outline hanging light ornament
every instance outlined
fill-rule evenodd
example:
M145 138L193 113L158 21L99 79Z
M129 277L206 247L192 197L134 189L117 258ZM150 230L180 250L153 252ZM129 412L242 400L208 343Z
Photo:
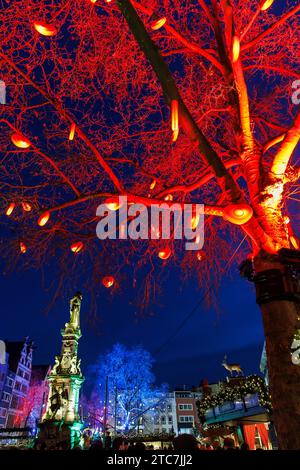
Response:
M261 11L265 11L273 4L274 0L263 0L260 7Z
M71 251L75 253L79 253L82 249L84 246L83 242L79 241L80 242L73 243L70 247Z
M172 100L171 103L171 126L173 133L172 141L174 142L177 140L179 132L178 119L178 101L176 100Z
M74 139L76 127L75 123L72 123L70 130L69 136L69 140L72 141Z
M232 42L232 59L233 63L237 62L238 58L239 60L240 52L240 40L238 36L234 36Z
M157 19L152 22L151 27L152 30L157 30L161 28L166 23L167 19L166 17L162 17L162 18Z
M293 236L294 235L290 236L290 241L293 247L297 250L299 250L299 245L295 237Z
M119 198L117 197L110 197L112 198L108 198L105 202L106 207L110 210L112 211L116 211L120 208L121 204L120 205Z
M159 250L158 257L161 259L166 260L170 257L171 253L171 249L168 247L166 247L166 248L160 251Z
M45 226L48 221L50 217L50 212L48 211L42 214L41 215L38 220L38 225L41 226Z
M242 225L248 222L251 218L253 214L253 210L252 209L249 205L245 204L241 204L235 205L231 204L224 208L223 213L223 218L229 221L234 224L238 225Z
M45 23L46 22L34 22L34 27L37 32L44 36L53 36L57 34L57 30L53 25Z
M11 135L11 140L12 142L16 147L25 149L30 147L31 143L25 136L19 133L15 133Z
M20 251L22 254L26 253L27 249L27 248L24 242L21 241L19 245L20 249Z
M198 214L194 216L193 216L191 220L191 227L193 230L197 230L196 229L199 223L200 219L200 215Z
M22 207L25 212L30 212L32 210L32 206L28 203L26 202L22 202Z
M15 207L15 203L14 202L10 203L10 204L5 213L8 216L10 216L12 213Z
M205 259L206 257L206 255L204 251L203 250L199 250L197 253L197 255L196 255L198 260L201 261Z
M150 190L154 189L156 185L156 180L154 179L150 185Z
M114 277L112 276L105 276L104 278L103 276L102 282L103 286L107 288L109 288L113 286L115 281Z
M167 194L169 195L165 196L164 200L167 201L173 201L173 197L172 194Z

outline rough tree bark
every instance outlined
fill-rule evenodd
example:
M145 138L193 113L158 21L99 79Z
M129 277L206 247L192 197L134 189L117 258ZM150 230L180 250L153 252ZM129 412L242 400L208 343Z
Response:
M278 438L279 448L283 450L300 450L300 365L293 364L291 347L296 333L300 328L300 252L289 250L281 250L278 256L272 256L261 254L256 257L247 275L242 267L242 273L256 284L256 299L261 309L265 334L269 382L273 412L273 418Z

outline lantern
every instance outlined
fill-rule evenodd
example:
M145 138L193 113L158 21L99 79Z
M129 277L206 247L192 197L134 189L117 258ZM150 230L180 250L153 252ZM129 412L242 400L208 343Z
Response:
M118 197L110 197L112 198L108 198L105 202L106 207L110 210L112 211L116 211L120 208L120 204L119 199Z
M20 247L20 251L22 254L26 253L27 249L27 248L24 242L21 241L19 245Z
M103 276L102 282L103 286L107 288L108 288L112 287L115 281L114 277L112 276L105 276L104 278Z
M70 130L69 136L69 140L72 141L74 139L76 126L75 123L72 123Z
M293 247L297 250L299 250L299 245L295 237L293 236L294 235L290 236L290 241Z
M10 204L5 213L8 216L10 216L12 213L15 207L15 203L14 202L10 203Z
M31 144L29 140L23 135L18 133L15 133L11 135L11 140L12 142L16 147L25 149L30 147Z
M179 132L178 121L178 101L176 100L172 100L171 105L171 126L173 133L172 141L174 142L177 140Z
M166 248L160 251L159 250L158 257L163 260L167 260L170 257L171 253L171 249L168 247L166 247Z
M169 195L165 196L164 200L167 201L173 201L173 197L172 194L167 194Z
M53 25L45 23L46 22L34 22L34 27L38 33L39 32L41 35L46 36L53 36L57 34L57 30Z
M22 202L22 207L25 212L30 212L32 208L32 207L29 203L25 202Z
M206 258L206 254L203 250L199 250L197 253L197 255L196 255L198 260L201 261L202 261Z
M156 180L154 179L150 185L150 190L154 189L156 185Z
M38 220L38 225L41 226L45 226L48 221L50 217L50 212L48 211L42 214L41 215Z
M191 220L191 226L193 230L197 230L196 229L199 223L200 219L200 215L198 214L194 216L193 216Z
M83 242L79 241L80 242L73 243L70 247L71 251L75 253L79 253L82 249L84 245Z
M234 35L232 42L232 60L234 64L239 58L240 52L240 42L239 37L235 36Z
M231 204L233 205L228 205L223 211L223 218L229 221L234 224L238 225L242 225L248 222L251 218L253 214L253 210L252 209L249 205L245 204L239 204L235 205Z
M167 19L166 17L162 17L162 18L155 20L151 25L151 29L153 30L157 30L159 29L166 23Z
M273 4L274 0L263 0L260 7L261 11L265 11Z

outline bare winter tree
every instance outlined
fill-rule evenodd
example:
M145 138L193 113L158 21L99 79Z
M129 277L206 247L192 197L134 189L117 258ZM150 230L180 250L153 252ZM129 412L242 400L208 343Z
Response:
M300 6L298 1L248 0L165 0L59 1L17 0L13 2L1 2L1 28L0 77L6 86L6 104L1 104L1 166L0 189L4 229L1 251L9 266L38 267L57 258L61 289L67 277L75 283L86 269L86 286L97 285L101 279L105 287L124 285L132 265L132 284L141 286L143 301L153 300L160 282L160 267L179 265L183 273L197 275L201 286L218 283L230 263L235 266L247 257L241 272L255 282L265 330L274 419L282 449L300 449L300 367L291 360L291 348L299 327L299 254L297 202L299 170L296 148L300 137L300 114L293 98L299 78L299 58ZM96 209L99 203L119 195L127 195L129 200L147 203L164 201L204 203L206 208L206 243L202 253L185 252L180 241L147 240L101 243L95 237Z

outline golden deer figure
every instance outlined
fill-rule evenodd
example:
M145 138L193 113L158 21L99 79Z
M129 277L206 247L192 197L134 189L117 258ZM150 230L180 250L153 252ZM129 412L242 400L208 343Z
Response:
M232 376L233 371L236 371L237 375L243 375L243 372L241 368L240 364L228 364L227 361L227 356L225 355L223 360L222 365L226 370L230 371L230 375Z

